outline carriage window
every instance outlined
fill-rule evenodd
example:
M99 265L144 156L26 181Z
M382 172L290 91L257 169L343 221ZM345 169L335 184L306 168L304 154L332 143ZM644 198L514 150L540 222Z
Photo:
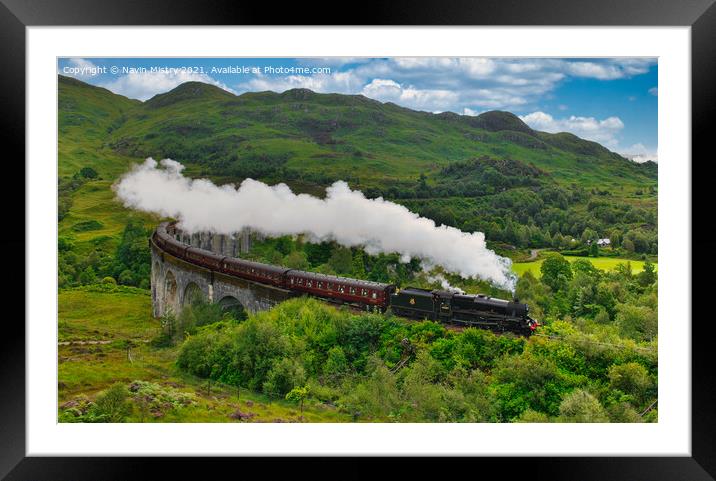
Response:
M294 284L294 278L291 278L290 280L291 284Z
M252 268L251 271L251 273L255 273L255 269Z
M308 287L312 287L312 281L307 281L307 285Z
M377 298L377 294L374 290L372 293L372 298L375 299Z
M318 288L321 289L323 288L323 283L319 281L318 284Z
M350 293L354 295L355 295L356 291L355 288L351 287L350 289Z
M339 292L342 293L344 293L344 287L342 286L339 287Z

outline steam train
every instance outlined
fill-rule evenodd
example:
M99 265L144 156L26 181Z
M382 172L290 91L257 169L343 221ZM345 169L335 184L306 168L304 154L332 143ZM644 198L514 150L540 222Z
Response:
M439 290L428 290L410 287L398 290L395 285L308 272L221 255L185 244L177 239L177 233L173 223L161 223L150 239L159 249L187 262L229 275L280 288L299 294L306 294L334 303L348 305L363 310L384 312L389 308L398 316L420 320L431 320L447 324L478 327L499 332L509 332L529 336L540 324L528 316L528 305L514 301L508 301L480 295L471 295Z

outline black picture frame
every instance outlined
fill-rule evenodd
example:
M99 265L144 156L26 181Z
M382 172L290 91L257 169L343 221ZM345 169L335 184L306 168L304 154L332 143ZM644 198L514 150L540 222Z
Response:
M504 473L538 479L611 480L712 480L716 478L716 383L710 346L712 341L711 284L698 274L713 272L716 235L710 226L712 218L708 195L714 167L710 129L716 105L716 0L665 1L661 0L525 0L517 2L503 0L394 2L350 8L335 3L285 6L222 0L202 3L185 0L141 2L130 0L0 0L0 49L3 69L0 73L0 93L3 108L0 122L5 152L15 151L15 159L25 158L25 28L29 26L136 25L398 25L690 26L692 63L692 157L700 160L692 162L692 253L700 253L698 269L692 269L692 457L570 457L474 458L460 461L474 463L486 476L492 466ZM210 462L227 467L237 462L244 473L271 468L271 473L296 469L296 459L128 458L86 458L26 457L25 404L25 331L19 316L5 315L0 362L0 478L37 480L48 479L140 479L156 476L151 472L160 469L166 478L180 472L180 479L208 475L206 464ZM7 295L24 285L17 274L25 271L19 251L28 256L24 231L25 220L16 207L19 191L7 188L1 190L5 207L16 215L13 229L6 229L0 240L3 251L5 268L15 274L3 277L3 291L14 304L19 297ZM307 459L301 471L318 476L356 479L374 475L377 461L362 458L354 470L337 464L345 459ZM6 178L25 178L22 163L16 161L5 170ZM436 460L411 459L410 467L421 470ZM331 18L319 18L318 11L334 13ZM455 466L448 473L460 473Z

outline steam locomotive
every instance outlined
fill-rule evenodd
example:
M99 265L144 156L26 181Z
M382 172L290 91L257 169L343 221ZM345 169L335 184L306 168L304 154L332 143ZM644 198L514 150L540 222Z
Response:
M529 336L540 324L528 316L528 305L515 301L508 301L480 295L471 295L438 290L428 290L410 287L398 290L395 285L308 272L221 255L180 242L174 224L165 222L159 225L149 241L159 249L187 262L229 275L276 287L300 294L307 294L333 303L346 304L362 310L385 312L389 307L394 314L411 319L430 320L448 324L477 327L500 332L509 332Z

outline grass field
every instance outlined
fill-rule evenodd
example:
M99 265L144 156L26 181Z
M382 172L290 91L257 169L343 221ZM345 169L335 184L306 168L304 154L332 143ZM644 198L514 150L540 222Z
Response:
M120 339L130 339L134 340L149 339L157 335L160 328L159 322L151 317L151 297L148 290L126 287L115 287L116 292L102 292L101 288L87 287L63 290L59 292L58 315L59 320L58 338L59 342L74 341L110 341Z
M175 366L178 347L156 348L145 342L160 332L159 321L151 317L151 297L148 291L124 287L114 288L89 286L81 288L61 290L59 294L59 341L67 344L58 345L58 371L59 411L94 398L102 391L117 382L128 385L135 381L145 381L153 383L164 392L184 392L194 400L190 405L170 408L152 414L142 413L135 404L128 422L232 422L240 420L236 413L240 412L246 422L346 422L352 419L334 407L316 402L307 402L302 420L297 406L282 399L270 399L264 395L243 389L237 393L236 387L212 384L210 393L206 381L179 371ZM134 340L134 345L128 357L125 340ZM100 341L104 344L89 344Z
M609 271L615 269L618 264L630 262L634 274L643 271L644 261L633 260L605 257L582 257L564 256L568 261L573 262L579 259L589 260L597 269ZM521 277L525 272L530 271L539 278L541 265L544 259L539 259L531 262L514 263L512 267L514 272ZM655 268L659 266L654 262Z

